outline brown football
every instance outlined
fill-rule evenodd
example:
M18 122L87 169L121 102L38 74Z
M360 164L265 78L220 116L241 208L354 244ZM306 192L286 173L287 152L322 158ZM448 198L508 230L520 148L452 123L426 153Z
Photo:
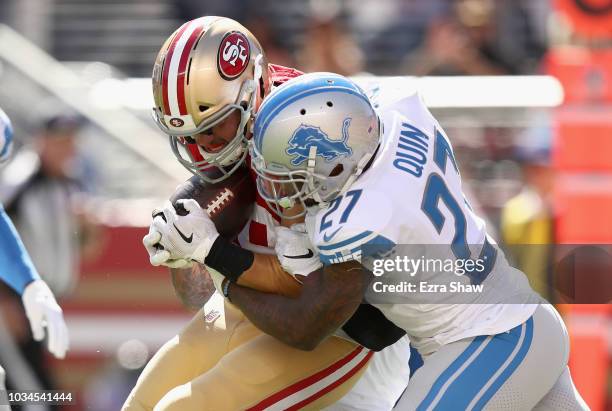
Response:
M221 236L230 239L235 239L248 221L252 214L255 202L256 188L248 167L242 166L225 180L215 184L207 183L198 176L194 176L179 186L170 199L179 215L186 215L186 210L176 201L182 199L194 199L210 216Z

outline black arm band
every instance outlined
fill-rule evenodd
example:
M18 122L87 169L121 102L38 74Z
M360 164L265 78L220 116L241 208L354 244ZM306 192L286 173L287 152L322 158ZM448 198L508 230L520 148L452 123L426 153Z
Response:
M350 319L342 326L342 330L355 341L361 345L374 351L379 351L395 343L406 334L405 330L398 327L392 322L384 316L380 310L370 304L362 303Z
M223 274L226 278L232 282L236 282L242 273L251 267L254 261L254 254L250 251L244 249L219 236L213 244L204 262L205 264Z

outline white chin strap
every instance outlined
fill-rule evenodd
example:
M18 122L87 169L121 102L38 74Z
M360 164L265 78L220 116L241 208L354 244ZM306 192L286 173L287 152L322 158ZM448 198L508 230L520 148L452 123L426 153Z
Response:
M315 171L317 147L315 146L311 146L309 152L307 163L307 176L313 176ZM312 177L309 177L307 181L308 187L309 185L309 190L313 190L313 195L312 199L318 203L323 203L320 195L318 190L314 190L314 182L312 181Z

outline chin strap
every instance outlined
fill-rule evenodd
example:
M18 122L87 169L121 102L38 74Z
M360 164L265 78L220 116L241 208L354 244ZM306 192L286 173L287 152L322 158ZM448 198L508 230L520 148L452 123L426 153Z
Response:
M254 82L259 85L259 80L260 80L263 74L263 70L262 65L263 56L262 54L258 54L255 59L254 64Z
M338 195L342 195L345 191L349 189L350 187L357 179L363 172L366 166L372 158L376 151L366 154L358 163L356 168L356 172L349 177L343 186L338 193Z

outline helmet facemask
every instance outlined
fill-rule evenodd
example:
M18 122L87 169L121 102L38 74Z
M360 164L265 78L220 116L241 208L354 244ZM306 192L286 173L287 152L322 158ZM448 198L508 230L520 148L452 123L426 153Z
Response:
M209 152L199 145L193 137L174 136L170 135L169 140L171 148L177 159L185 168L205 181L212 183L216 183L228 177L240 167L245 160L248 153L248 141L246 135L247 124L251 118L251 108L238 104L227 105L219 115L202 125L195 134L203 133L224 121L237 109L240 113L240 119L234 137L220 150L216 152ZM218 173L210 173L212 169L217 169Z

